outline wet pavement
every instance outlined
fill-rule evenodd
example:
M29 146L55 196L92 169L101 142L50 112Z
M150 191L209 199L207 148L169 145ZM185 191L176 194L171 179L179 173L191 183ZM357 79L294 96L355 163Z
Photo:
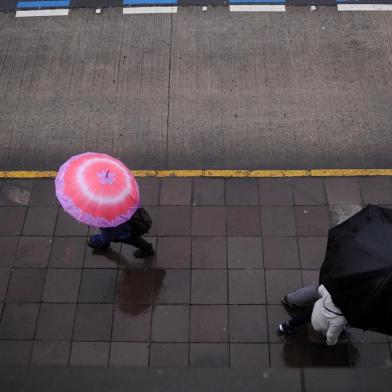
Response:
M154 219L148 238L156 246L157 254L144 262L133 258L131 245L114 244L109 252L97 253L86 247L87 236L95 230L74 221L59 208L51 180L3 180L0 185L0 242L2 254L0 261L0 364L78 366L130 367L221 368L350 367L379 368L392 366L390 338L379 334L352 330L351 336L342 337L335 347L327 347L322 336L305 328L294 337L282 338L276 335L276 325L290 316L280 302L281 296L288 291L317 281L325 247L328 228L340 222L368 203L392 207L392 183L389 177L366 178L323 178L267 179L139 178L143 204Z
M338 12L336 7L318 7L313 13L306 7L287 7L286 12L230 12L228 7L209 7L206 13L199 7L179 7L177 14L123 15L121 8L104 8L100 15L89 9L72 9L67 17L15 18L14 12L0 13L0 129L4 130L0 139L0 170L53 170L73 155L88 151L103 152L118 158L130 168L159 170L206 169L295 169L390 168L392 144L392 60L392 12ZM197 0L200 4L216 0ZM313 6L320 0L311 0Z

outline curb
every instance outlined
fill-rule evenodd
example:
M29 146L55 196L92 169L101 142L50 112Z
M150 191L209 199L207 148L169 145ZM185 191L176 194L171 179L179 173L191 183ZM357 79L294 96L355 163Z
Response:
M203 177L210 178L214 177L235 178L271 178L294 177L351 177L374 176L392 176L392 169L320 169L298 170L231 170L208 169L204 170L132 170L133 174L137 177L159 177L163 178L172 177ZM0 179L27 179L50 178L56 178L57 171L0 171Z

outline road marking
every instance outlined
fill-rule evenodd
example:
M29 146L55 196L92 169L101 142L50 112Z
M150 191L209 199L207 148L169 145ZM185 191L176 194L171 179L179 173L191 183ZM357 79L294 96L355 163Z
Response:
M123 14L152 14L173 13L177 13L177 6L151 6L147 7L129 7L123 8Z
M123 5L133 5L138 6L143 5L147 5L147 6L160 4L161 5L175 5L177 4L177 0L123 0Z
M33 8L64 7L68 7L70 2L69 0L44 0L42 1L23 1L17 2L16 8L18 9L25 8Z
M18 17L29 17L48 16L67 16L69 13L69 9L47 9L45 10L17 10L15 16Z
M55 171L1 171L0 174L0 178L53 178L56 176L57 172Z
M286 0L230 0L229 3L231 5L241 5L239 4L246 5L284 5L286 2Z
M392 176L392 169L311 169L311 176L316 177L333 177L340 176L344 177L369 176Z
M338 4L337 7L338 11L392 11L392 4Z
M231 12L285 12L285 5L263 5L257 4L259 5L230 5L229 7Z
M158 171L150 170L133 170L132 172L139 177L255 177L253 178L262 177L297 177L310 176L310 170L221 170L213 169L211 170L156 170Z
M232 177L241 178L270 178L293 177L347 177L370 176L392 176L392 169L321 169L299 170L219 170L214 169L210 170L131 170L136 177L221 177L228 178ZM57 176L57 171L0 171L0 178L18 178L22 179L45 178L53 178Z

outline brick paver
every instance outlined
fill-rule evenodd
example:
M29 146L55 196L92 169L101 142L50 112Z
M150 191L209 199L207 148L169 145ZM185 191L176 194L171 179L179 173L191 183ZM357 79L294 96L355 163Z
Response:
M69 366L196 367L222 367L245 368L313 366L384 367L392 364L390 339L383 335L355 330L335 347L326 347L323 337L306 327L294 337L279 338L275 331L277 323L290 316L279 301L284 292L317 280L325 249L329 227L348 217L369 202L392 207L392 186L390 177L377 178L215 179L169 179L147 178L139 179L143 203L154 219L149 239L157 249L156 256L143 262L133 257L133 247L115 243L107 253L94 252L86 246L87 235L93 230L76 222L61 210L54 196L53 180L6 180L0 182L0 244L2 251L0 262L0 363Z

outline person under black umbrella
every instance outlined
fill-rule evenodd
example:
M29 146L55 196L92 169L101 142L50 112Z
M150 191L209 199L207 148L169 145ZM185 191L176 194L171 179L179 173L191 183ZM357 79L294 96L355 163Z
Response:
M293 308L297 308L304 305L308 305L315 301L313 307L310 307L302 313L294 317L285 323L279 324L278 331L278 335L293 335L298 327L311 323L314 330L321 332L327 337L326 344L331 346L336 344L340 334L347 328L347 321L340 309L333 303L331 296L326 288L321 284L317 290L312 286L308 286L287 295L282 298L283 303Z
M392 335L392 209L369 205L362 210L344 222L329 231L326 256L320 271L319 283L324 285L330 293L334 303L341 309L351 327Z
M368 206L344 222L333 228L329 231L327 249L325 259L321 268L319 277L321 301L318 299L314 308L286 323L280 324L278 333L283 334L289 334L294 331L296 326L317 319L316 313L320 311L324 312L323 316L332 321L328 323L329 327L336 326L335 332L331 334L331 342L338 331L344 329L343 324L347 323L352 327L392 335L392 210L372 205Z

